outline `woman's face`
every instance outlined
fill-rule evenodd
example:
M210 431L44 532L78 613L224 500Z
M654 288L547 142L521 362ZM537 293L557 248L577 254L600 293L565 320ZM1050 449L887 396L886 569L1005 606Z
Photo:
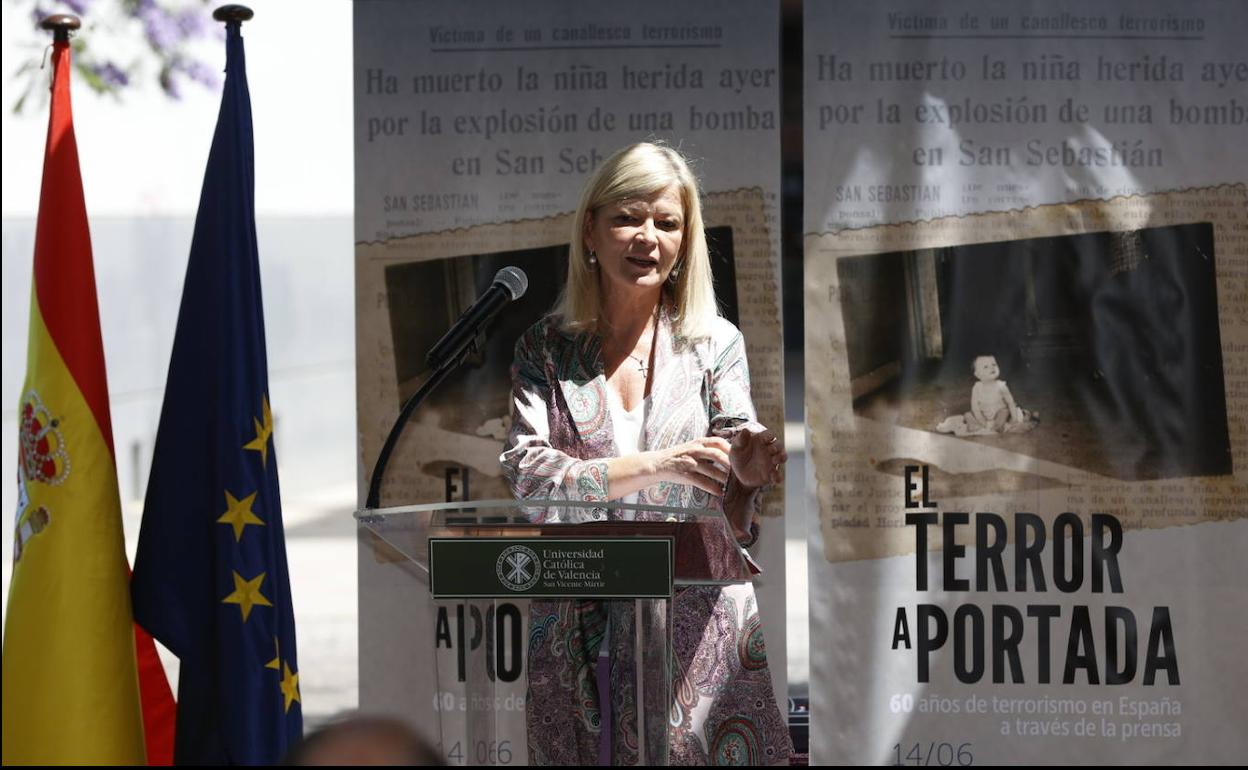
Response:
M602 291L632 293L661 288L680 257L685 223L679 186L673 185L649 197L623 200L602 206L593 213L587 226L585 246L596 253Z

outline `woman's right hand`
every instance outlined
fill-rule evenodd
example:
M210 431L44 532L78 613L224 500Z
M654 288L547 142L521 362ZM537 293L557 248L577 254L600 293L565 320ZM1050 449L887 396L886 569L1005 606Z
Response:
M731 444L721 437L710 436L692 440L676 446L651 452L653 463L653 472L660 480L694 486L714 496L722 496L729 476Z

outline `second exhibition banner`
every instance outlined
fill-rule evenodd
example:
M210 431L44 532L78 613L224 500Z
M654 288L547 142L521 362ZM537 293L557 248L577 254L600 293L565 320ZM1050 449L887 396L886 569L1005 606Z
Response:
M1248 69L1239 32L1248 27L1248 5L1216 2L835 2L805 4L805 289L812 638L827 642L812 651L812 762L916 764L1234 761L1248 754L1239 701L1248 679L1241 638L1247 608L1242 557L1248 538L1248 156L1243 151Z

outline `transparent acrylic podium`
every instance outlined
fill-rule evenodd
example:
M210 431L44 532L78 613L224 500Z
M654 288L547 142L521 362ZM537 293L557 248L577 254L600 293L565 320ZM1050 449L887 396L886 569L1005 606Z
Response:
M509 500L435 504L359 511L360 709L366 713L387 713L404 720L439 748L450 764L526 765L529 758L524 706L528 694L529 603L566 600L632 602L634 610L633 679L641 764L668 764L667 721L671 704L671 596L684 585L721 585L749 581L752 572L719 511L561 501Z

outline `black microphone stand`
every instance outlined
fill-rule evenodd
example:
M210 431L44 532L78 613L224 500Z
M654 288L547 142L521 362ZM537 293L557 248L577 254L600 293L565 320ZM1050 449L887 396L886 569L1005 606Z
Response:
M373 470L365 506L365 510L376 510L380 504L380 489L385 470L398 439L416 407L456 368L461 364L467 356L479 350L484 340L484 331L477 334L470 345L466 346L458 355L449 357L439 364L417 391L403 405L399 415L390 431L379 455Z

